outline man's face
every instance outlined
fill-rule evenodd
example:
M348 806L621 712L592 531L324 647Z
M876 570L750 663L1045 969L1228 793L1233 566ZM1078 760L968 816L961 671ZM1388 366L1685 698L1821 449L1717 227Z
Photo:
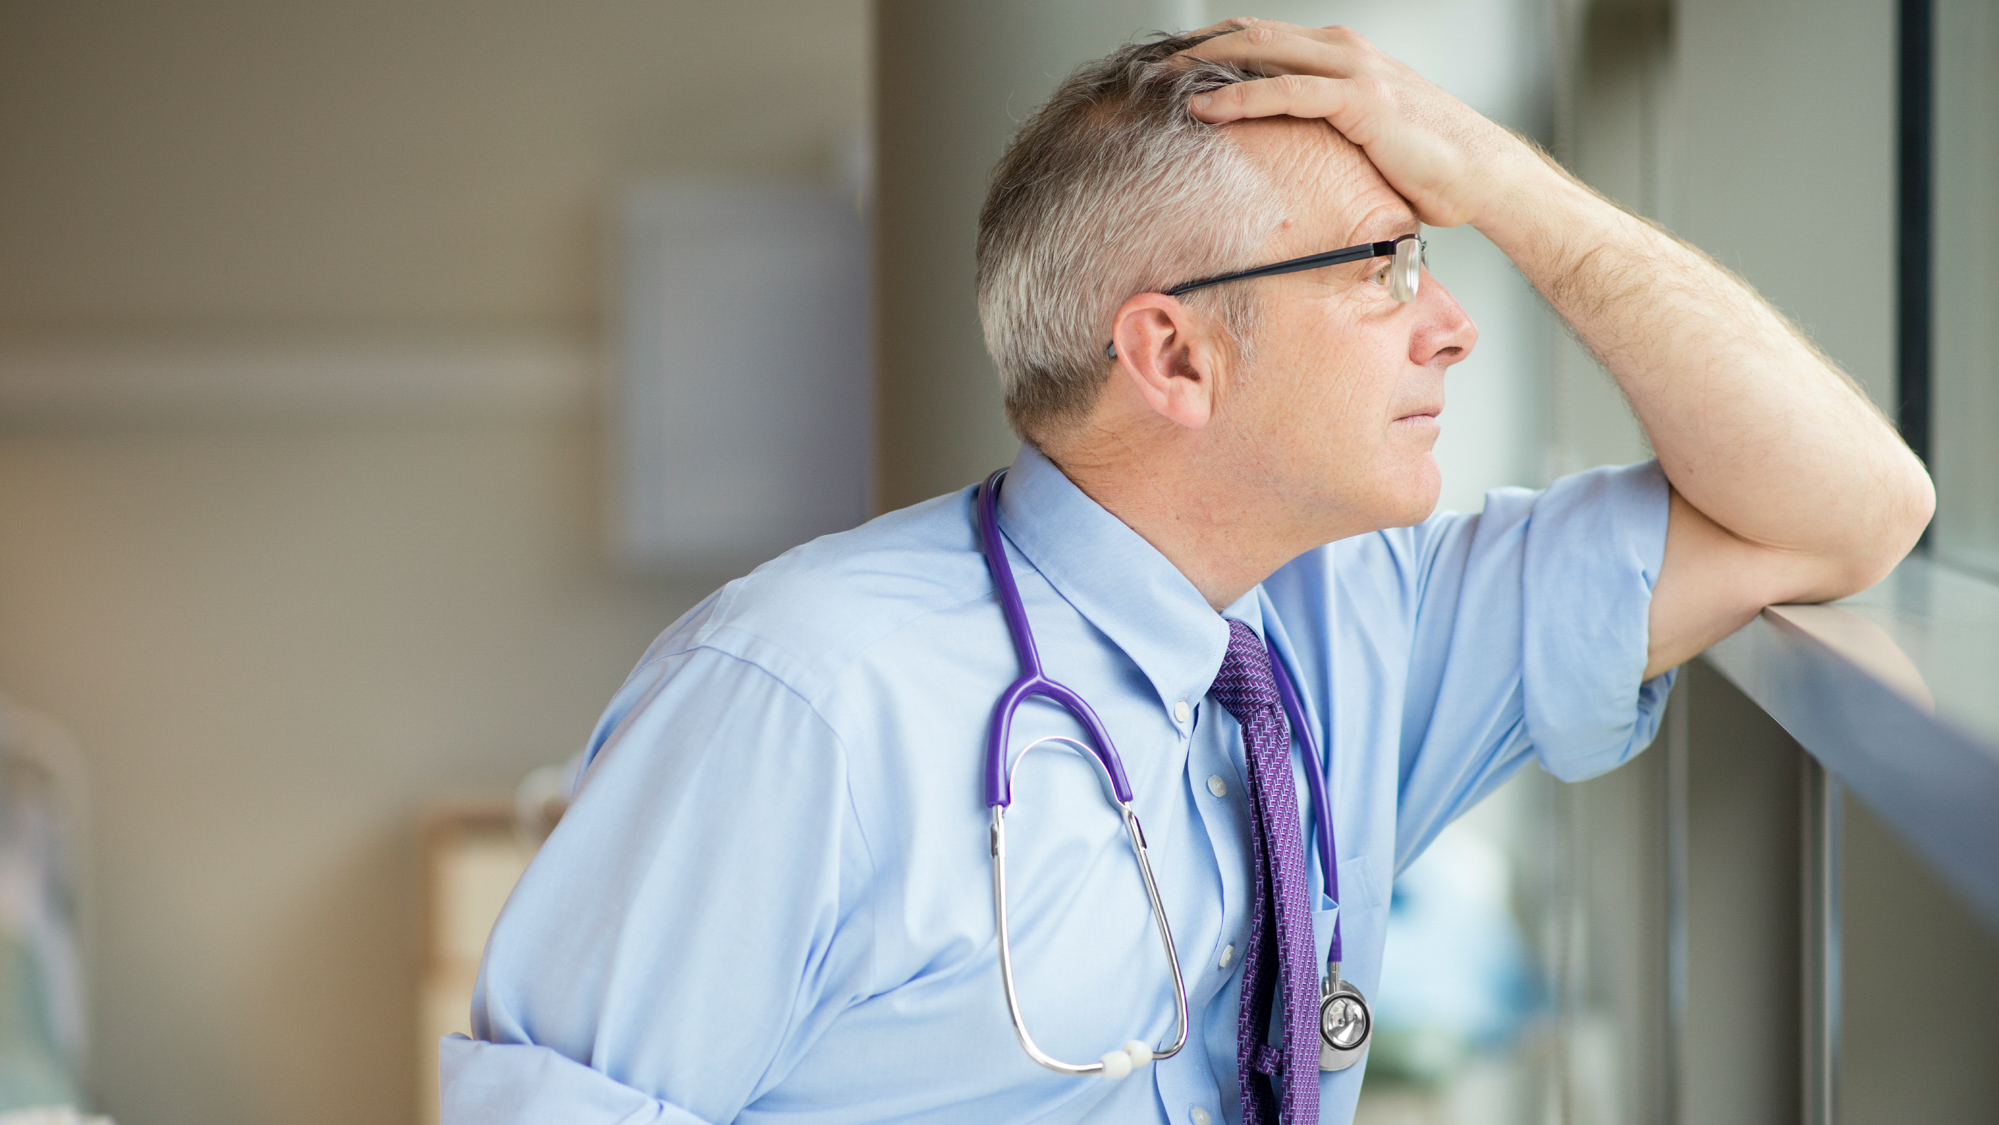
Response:
M1254 445L1243 459L1255 486L1276 491L1293 517L1334 537L1419 522L1435 508L1441 479L1431 451L1440 431L1445 369L1469 355L1477 329L1447 291L1426 273L1414 302L1397 302L1389 295L1386 258L1255 280L1262 308L1255 339L1255 361L1219 406L1236 437ZM1323 122L1270 119L1231 127L1252 156L1264 164L1287 206L1287 224L1258 252L1257 264L1415 233L1414 213L1358 149Z

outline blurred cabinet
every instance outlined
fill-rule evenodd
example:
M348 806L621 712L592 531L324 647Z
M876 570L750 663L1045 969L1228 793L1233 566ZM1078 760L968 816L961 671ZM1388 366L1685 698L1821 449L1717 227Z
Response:
M470 1032L469 1016L474 986L485 943L504 904L536 848L516 830L515 807L508 801L437 805L426 817L421 835L424 890L424 958L418 999L417 1026L419 1085L419 1122L434 1123L439 1119L438 1042L445 1034Z

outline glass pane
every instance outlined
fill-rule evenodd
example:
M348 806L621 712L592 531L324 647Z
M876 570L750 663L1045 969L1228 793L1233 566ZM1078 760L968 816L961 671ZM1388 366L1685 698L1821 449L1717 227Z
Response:
M1999 422L1999 6L1988 0L1938 0L1936 15L1936 225L1934 309L1934 471L1940 497L1934 536L1939 555L1954 564L1999 578Z
M1446 830L1395 880L1380 984L1375 998L1376 1030L1356 1125L1528 1125L1549 1119L1557 1032L1548 948L1561 929L1543 920L1555 917L1558 859L1564 834L1551 813L1560 794L1551 778L1530 767Z
M1666 955L1665 746L1656 746L1622 768L1587 782L1564 785L1531 765L1448 828L1396 879L1376 1009L1377 1029L1355 1125L1636 1125L1665 1120Z

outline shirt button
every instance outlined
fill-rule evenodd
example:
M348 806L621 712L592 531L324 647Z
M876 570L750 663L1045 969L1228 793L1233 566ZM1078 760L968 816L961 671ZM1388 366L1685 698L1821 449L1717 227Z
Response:
M1210 1125L1211 1117L1207 1110L1200 1106L1194 1106L1190 1112L1191 1125Z
M1212 775L1207 782L1207 788L1217 798L1224 797L1227 792L1227 785L1223 778L1218 775Z
M1232 943L1225 946L1220 955L1219 962L1219 968L1226 969L1231 963L1234 956L1234 948Z
M1176 721L1183 724L1189 721L1191 710L1188 704L1184 700L1176 703L1173 711Z

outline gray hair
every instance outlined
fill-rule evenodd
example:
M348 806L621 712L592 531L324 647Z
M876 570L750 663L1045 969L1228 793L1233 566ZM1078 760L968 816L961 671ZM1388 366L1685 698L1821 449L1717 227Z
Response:
M1001 375L1009 424L1029 440L1081 418L1094 405L1111 367L1105 355L1113 314L1128 297L1248 265L1248 257L1283 221L1283 204L1267 176L1220 128L1200 122L1187 109L1192 96L1253 77L1232 66L1171 57L1208 36L1180 36L1135 43L1081 67L1022 125L994 170L980 218L977 252L978 305L987 346ZM1257 306L1252 286L1222 286L1183 298L1220 321L1240 362L1249 362Z

